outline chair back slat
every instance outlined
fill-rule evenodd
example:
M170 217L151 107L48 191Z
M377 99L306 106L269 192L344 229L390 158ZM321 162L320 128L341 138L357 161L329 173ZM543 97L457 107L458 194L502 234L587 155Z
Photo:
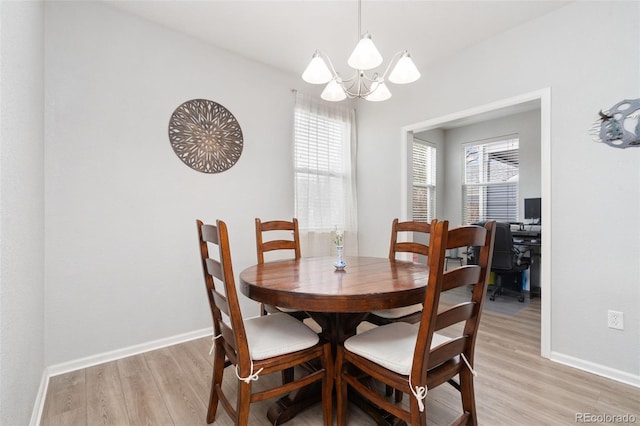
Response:
M437 331L458 323L471 317L475 306L475 302L463 302L451 308L446 309L438 314L434 330Z
M472 226L466 226L450 229L447 241L447 249L474 246L483 246L485 243L487 230L483 227L471 225Z
M472 285L477 283L482 271L480 267L476 265L467 265L448 271L444 272L442 287L441 291L448 291L463 286Z
M429 252L429 247L427 243L432 224L425 222L410 221L400 222L397 218L392 221L392 227L389 254L389 259L395 259L397 253L401 252L419 254L427 257ZM413 241L398 241L399 233L414 233L411 237Z
M290 221L276 220L263 222L260 218L256 218L255 221L257 262L261 264L265 262L264 253L279 250L293 250L293 259L300 259L301 255L298 220L294 218ZM281 236L283 231L291 231L291 239L285 239ZM271 232L274 237L270 239L264 238L270 234L265 235L266 232Z
M464 352L468 345L469 341L468 337L464 336L460 336L436 347L430 351L429 360L427 367L429 369L433 368L458 355Z
M397 242L395 246L395 252L406 252L420 254L426 256L428 255L428 247L424 244L412 242Z
M277 250L296 250L296 242L287 240L271 240L273 241L264 242L262 245L262 251L265 252Z
M205 258L207 273L209 274L213 277L219 280L223 280L223 275L222 264L217 260L209 258L207 258L206 260Z
M225 321L221 321L220 327L222 336L227 343L233 348L233 352L237 354L238 350L236 339L234 331Z
M212 293L213 299L214 297L214 302L218 309L227 316L230 316L230 310L227 299L224 295L213 289Z
M427 222L409 221L403 222L399 222L397 218L394 221L394 226L397 232L414 232L429 233L430 231L431 224Z
M224 277L223 268L220 261L207 257L204 261L206 268L206 273L212 278L211 282L215 282L215 280L222 281ZM230 315L230 310L226 296L222 293L215 287L209 289L214 300L214 304L218 307L219 310L223 312L228 316ZM215 239L217 242L217 232L216 235ZM209 231L211 228L209 225Z
M261 222L261 229L263 232L268 231L285 230L294 231L296 227L295 224L297 220L290 221L276 220L271 221Z
M202 240L206 242L218 245L218 239L217 228L213 225L203 224L202 227Z

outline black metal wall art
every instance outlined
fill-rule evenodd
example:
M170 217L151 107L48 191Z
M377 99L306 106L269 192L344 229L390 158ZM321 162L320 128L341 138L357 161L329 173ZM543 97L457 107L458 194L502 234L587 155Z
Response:
M240 125L232 113L223 106L213 101L204 99L194 99L182 103L172 114L169 124L169 140L176 155L187 165L193 169L205 173L219 173L230 169L240 158L243 147L243 135Z

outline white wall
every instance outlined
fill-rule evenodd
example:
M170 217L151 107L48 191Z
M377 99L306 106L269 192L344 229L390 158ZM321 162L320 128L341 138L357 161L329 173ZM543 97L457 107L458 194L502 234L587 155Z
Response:
M11 2L1 1L0 6L0 423L6 425L24 425L29 423L44 368L43 305L44 236L43 129L43 7L41 2Z
M302 84L296 76L284 74L98 3L48 2L46 6L46 194L46 294L45 307L46 365L52 365L200 329L211 326L198 251L195 220L224 219L229 227L236 276L242 269L256 262L254 218L292 218L293 210L292 133L293 88ZM173 110L184 101L201 97L221 103L235 115L245 136L241 159L229 171L212 175L196 172L182 163L173 152L168 139L168 123ZM257 315L257 305L243 297L246 314Z
M449 218L452 224L457 226L462 223L462 185L464 172L463 167L463 144L491 138L518 134L519 140L520 170L519 179L519 221L524 219L524 198L541 197L541 152L540 111L536 110L455 128L445 131L445 142L444 146L446 159L443 201L444 206L444 217Z
M497 36L422 72L422 79L409 86L392 88L395 97L383 104L363 104L359 109L359 155L358 162L360 245L362 255L384 253L387 237L376 232L380 225L400 213L400 127L551 87L551 171L550 223L553 227L549 242L552 261L551 284L552 358L640 385L640 265L640 148L622 150L593 142L588 131L600 111L623 99L639 97L640 81L639 33L640 3L630 2L576 2L534 21ZM607 309L624 311L625 331L607 329ZM420 51L411 54L419 63Z

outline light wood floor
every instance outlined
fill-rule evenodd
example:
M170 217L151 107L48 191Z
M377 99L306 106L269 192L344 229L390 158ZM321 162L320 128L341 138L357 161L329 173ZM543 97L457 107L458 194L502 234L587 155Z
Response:
M640 389L609 380L540 358L540 304L538 299L511 316L484 310L476 352L476 397L480 425L576 425L576 413L619 415L631 414L640 425ZM54 377L50 379L41 425L204 425L211 373L210 339L204 338ZM458 394L447 384L428 392L427 405L429 423L437 426L447 424L456 417L460 405ZM321 425L321 408L316 404L291 421L287 425ZM251 425L267 425L266 411L271 401L265 401L251 406ZM375 425L354 406L349 413L349 425ZM220 406L215 425L233 424ZM279 376L266 376L255 382L255 386L263 386L274 380L280 380ZM236 379L232 373L226 374L224 386L234 387Z

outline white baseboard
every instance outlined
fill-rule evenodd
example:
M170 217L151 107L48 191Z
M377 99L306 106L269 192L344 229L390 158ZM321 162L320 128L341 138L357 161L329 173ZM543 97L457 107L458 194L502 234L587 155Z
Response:
M605 366L587 361L564 354L552 351L550 358L553 361L591 373L610 379L636 387L640 388L640 375L636 375L626 372Z
M29 424L31 426L36 426L40 425L44 404L45 399L48 387L49 379L48 369L46 367L43 372L40 384L34 405L31 418Z
M214 332L211 327L190 332L132 346L75 360L47 367L48 373L48 378L69 372L112 361L154 350L196 339L210 335Z

